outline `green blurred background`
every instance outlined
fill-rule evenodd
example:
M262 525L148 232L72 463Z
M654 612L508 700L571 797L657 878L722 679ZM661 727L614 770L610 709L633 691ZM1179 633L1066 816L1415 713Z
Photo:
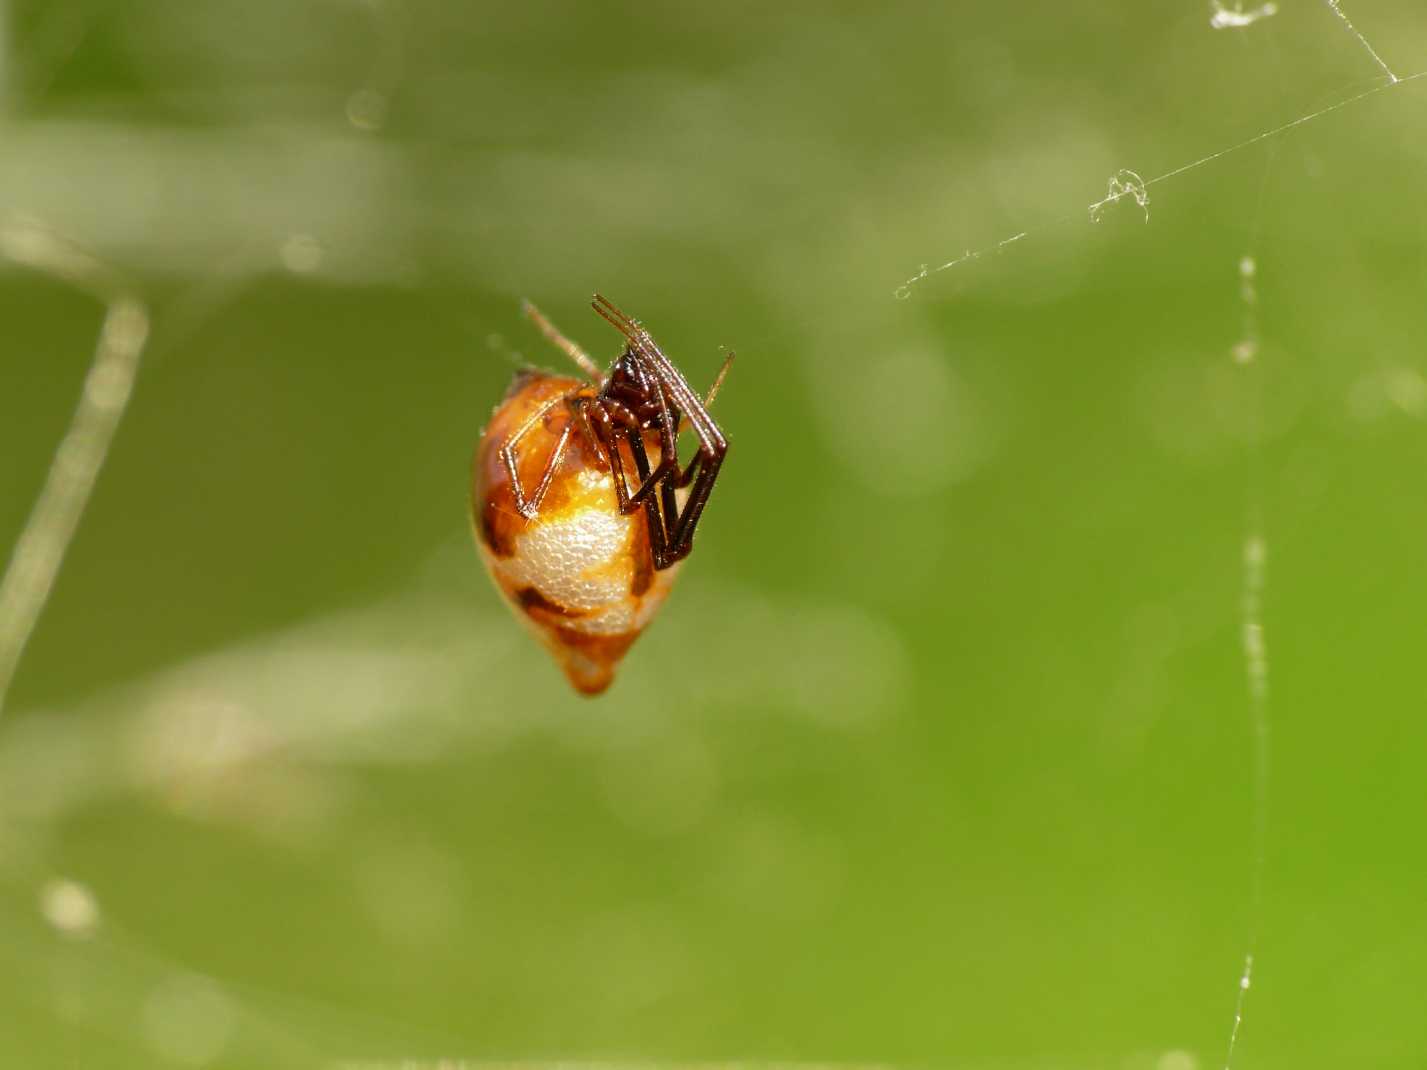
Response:
M1408 82L1150 188L1149 218L1128 200L1086 216L1120 167L1155 176L1374 86L1381 72L1325 3L1296 3L1244 30L1212 30L1204 4L459 4L420 0L10 0L0 52L0 212L36 219L115 265L151 303L155 331L125 422L0 721L0 1065L7 1067L434 1067L438 1060L820 1061L908 1066L1185 1070L1221 1066L1253 911L1254 738L1242 640L1245 540L1263 534L1272 767L1258 955L1236 1065L1420 1067L1427 1058L1427 891L1423 637L1427 357L1427 80ZM498 601L469 543L465 497L472 444L517 364L561 364L518 314L527 296L603 361L618 339L587 307L596 287L643 320L698 385L731 347L740 355L717 409L733 448L678 589L605 698L580 700ZM0 277L0 529L5 553L24 522L80 390L103 309L59 281L10 265ZM1399 75L1427 68L1427 26L1417 3L1361 0L1346 11ZM1257 361L1231 358L1246 329L1237 263L1258 261ZM1025 230L1028 239L892 295L903 278Z

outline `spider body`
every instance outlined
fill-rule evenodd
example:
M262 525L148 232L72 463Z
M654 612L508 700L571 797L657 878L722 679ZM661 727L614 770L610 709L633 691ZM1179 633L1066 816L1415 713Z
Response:
M680 561L690 552L694 528L728 446L702 403L644 330L598 296L594 307L625 334L627 347L602 376L587 356L528 305L527 312L544 333L591 376L586 380L533 370L520 371L483 433L476 451L472 489L472 517L478 549L499 591L555 658L578 691L595 695L610 685L619 662L650 621L669 592ZM679 466L677 434L685 419L699 439L699 448L687 466Z

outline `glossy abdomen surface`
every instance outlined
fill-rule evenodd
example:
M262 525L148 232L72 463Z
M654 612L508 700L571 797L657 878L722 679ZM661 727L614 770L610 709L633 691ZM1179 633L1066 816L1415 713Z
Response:
M580 380L538 372L521 372L482 434L474 460L472 495L473 525L478 548L500 592L556 659L573 685L584 694L598 694L611 684L618 663L665 599L677 568L656 571L650 549L645 511L620 514L612 478L602 456L582 433L570 407L559 399L594 389ZM528 519L519 512L502 449L531 417L551 401L558 401L515 443L516 469L526 500L534 495L564 430L571 428L564 451L535 517Z

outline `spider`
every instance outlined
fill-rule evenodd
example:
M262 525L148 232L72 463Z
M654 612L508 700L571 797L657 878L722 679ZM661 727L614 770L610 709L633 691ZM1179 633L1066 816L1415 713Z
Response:
M587 380L527 369L521 371L484 431L477 449L473 486L473 518L478 546L499 589L555 656L579 691L596 694L612 681L614 667L663 602L677 566L692 550L694 533L729 447L708 411L733 358L728 355L706 398L701 400L646 330L604 298L595 294L592 308L623 334L626 346L603 375L585 352L528 302L523 309L543 335L585 372ZM699 447L686 465L679 464L678 437L685 426L695 434Z
M567 424L552 450L535 492L527 499L519 482L516 445L554 407L564 402L576 415L581 432L603 453L613 475L619 511L627 515L644 505L649 521L649 536L656 569L666 569L690 554L695 529L727 452L727 441L708 411L734 356L729 353L705 401L701 403L675 365L664 355L647 331L598 293L591 307L626 336L627 346L602 377L593 361L528 301L523 310L549 340L567 354L598 386L585 386L543 403L503 445L501 455L512 481L517 510L527 519L535 520L574 428ZM686 467L679 469L677 435L685 416L699 441L699 449ZM621 446L627 446L641 483L637 489L630 491ZM651 470L645 433L658 432L660 463ZM694 483L681 511L674 492Z

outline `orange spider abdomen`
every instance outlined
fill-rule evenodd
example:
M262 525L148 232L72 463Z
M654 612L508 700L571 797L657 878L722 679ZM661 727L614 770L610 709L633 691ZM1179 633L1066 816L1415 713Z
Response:
M678 567L655 570L644 509L621 515L611 473L604 457L584 435L569 404L554 404L518 441L515 470L527 499L538 485L565 430L575 423L536 515L528 519L519 511L502 450L517 431L554 398L592 396L596 388L578 379L528 370L519 373L483 432L475 453L472 486L472 519L477 546L497 588L560 665L574 687L588 696L600 693L611 684L617 665L667 596Z

